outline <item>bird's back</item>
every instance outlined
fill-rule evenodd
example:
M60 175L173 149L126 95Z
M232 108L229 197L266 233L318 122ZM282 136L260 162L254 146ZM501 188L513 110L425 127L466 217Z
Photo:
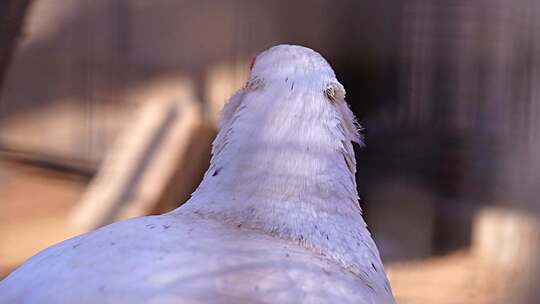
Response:
M76 237L45 250L31 259L0 283L1 303L330 303L394 303L391 299L382 299L384 292L375 290L367 282L322 256L289 241L280 239L242 227L233 226L179 212L165 215L139 218L107 226L91 233Z

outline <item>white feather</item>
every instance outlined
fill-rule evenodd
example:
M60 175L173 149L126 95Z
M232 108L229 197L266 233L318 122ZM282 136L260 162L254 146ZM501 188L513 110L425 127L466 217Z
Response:
M354 175L356 166L351 141L361 141L353 115L344 100L345 92L328 63L316 52L300 46L280 45L265 51L256 58L248 85L233 96L223 110L220 131L214 142L212 162L202 183L186 204L167 215L141 218L111 225L51 247L30 260L0 284L0 303L109 303L374 303L395 303L376 247L361 216ZM329 85L335 90L329 98L326 91Z

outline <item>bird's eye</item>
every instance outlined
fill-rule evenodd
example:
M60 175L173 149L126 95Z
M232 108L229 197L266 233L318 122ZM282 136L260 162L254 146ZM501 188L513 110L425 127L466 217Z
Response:
M330 102L334 103L338 100L344 99L345 95L345 91L342 85L336 82L332 82L327 85L325 90L324 91L324 92L326 96L329 100Z

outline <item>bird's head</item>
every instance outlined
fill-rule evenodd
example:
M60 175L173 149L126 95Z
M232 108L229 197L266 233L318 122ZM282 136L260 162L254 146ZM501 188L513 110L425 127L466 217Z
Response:
M361 144L361 139L358 126L353 115L345 101L345 89L336 78L335 74L328 62L318 53L306 47L294 45L277 45L259 54L252 63L250 77L244 88L234 95L222 111L221 128L227 128L232 122L248 116L255 120L256 125L263 125L268 132L282 132L287 133L292 130L300 137L312 134L325 137L325 131L335 131L343 136L342 140L352 141Z

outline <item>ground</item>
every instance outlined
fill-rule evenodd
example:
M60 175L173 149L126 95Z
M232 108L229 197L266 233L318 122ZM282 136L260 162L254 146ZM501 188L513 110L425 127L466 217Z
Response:
M69 216L71 209L80 197L88 181L76 175L62 174L57 172L19 163L7 162L0 162L0 278L6 275L24 260L50 245L77 234L76 230L70 225ZM433 303L442 304L465 304L469 303L482 304L495 303L498 295L493 291L499 290L496 279L475 255L466 249L449 255L422 260L387 264L386 267L398 304L411 304Z
M76 203L85 187L86 181L78 177L59 173L49 170L41 169L33 166L4 162L0 162L0 277L4 276L11 270L27 258L52 244L59 242L76 234L75 230L71 228L68 222L68 216L72 206Z

